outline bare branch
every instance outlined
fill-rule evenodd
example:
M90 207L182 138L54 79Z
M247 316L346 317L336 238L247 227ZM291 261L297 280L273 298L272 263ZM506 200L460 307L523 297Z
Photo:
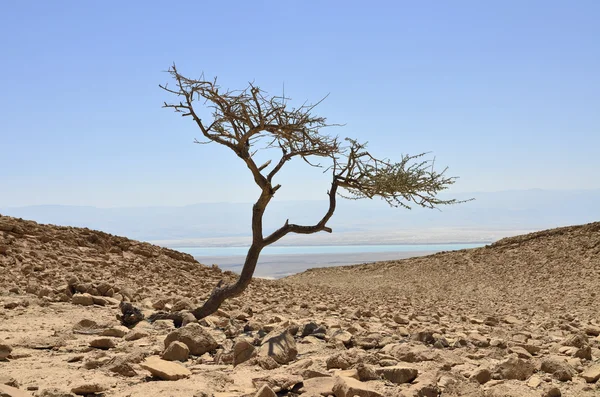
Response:
M372 156L366 148L366 144L347 138L343 147L338 137L322 133L322 129L329 126L325 118L313 114L314 110L326 97L313 104L305 103L297 107L291 107L286 96L270 96L251 82L243 90L224 90L217 83L217 79L207 80L202 76L198 79L191 79L181 75L174 64L168 71L175 82L174 88L166 84L159 87L175 97L173 104L165 102L163 106L194 120L204 139L195 143L204 144L214 142L229 148L246 164L261 192L252 210L252 242L239 278L233 285L218 285L205 303L193 311L194 316L199 319L213 313L224 300L242 293L252 279L262 248L274 243L289 233L310 234L322 231L331 233L332 229L326 225L335 212L337 196L353 199L380 197L392 206L409 208L413 205L429 208L458 203L460 201L439 199L437 195L455 182L456 178L445 176L446 168L439 172L434 169L435 160L425 160L426 153L402 156L397 162ZM299 225L288 222L266 237L263 236L263 216L268 205L276 192L281 188L280 184L273 185L273 179L289 161L299 158L312 167L322 167L321 163L325 163L325 171L332 173L331 187L328 192L329 206L321 220L313 225ZM257 167L254 157L258 150L279 149L282 155L268 172L272 159ZM198 104L210 110L210 121L205 123L193 107ZM170 313L168 318L183 318L179 313ZM345 193L339 193L340 187Z

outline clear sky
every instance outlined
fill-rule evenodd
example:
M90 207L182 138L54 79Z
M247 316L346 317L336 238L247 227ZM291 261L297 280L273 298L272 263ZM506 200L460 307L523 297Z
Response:
M330 133L369 141L373 154L394 158L403 153L433 152L439 165L448 165L450 174L461 176L452 191L494 191L510 189L600 189L600 2L594 1L351 1L60 1L1 1L0 7L0 207L39 204L62 204L108 206L181 205L200 202L253 201L257 193L249 174L239 159L217 145L193 145L193 138L201 136L190 120L160 107L170 97L157 86L170 80L165 71L174 61L183 74L217 76L224 87L240 88L250 81L273 93L284 92L298 102L330 96L316 111L333 123L346 123ZM318 171L295 164L282 177L278 199L324 199L328 180Z

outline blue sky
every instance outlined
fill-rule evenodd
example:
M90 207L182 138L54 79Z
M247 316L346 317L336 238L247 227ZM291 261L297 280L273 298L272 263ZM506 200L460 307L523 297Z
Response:
M200 135L191 122L160 106L171 98L157 86L170 80L165 71L174 61L184 74L218 76L223 87L240 88L250 81L275 94L284 90L297 103L330 95L316 111L333 123L346 123L330 133L369 141L373 154L394 158L401 154L431 151L440 165L449 165L449 174L461 176L452 191L495 191L511 189L600 189L600 46L599 1L478 1L428 2L383 1L221 2L180 1L171 4L155 1L29 1L3 2L0 11L0 88L0 206L55 204L111 206L175 205L221 201L253 201L258 192L241 161L217 145L193 145L192 140ZM281 175L279 200L324 198L329 178L300 164L293 164Z

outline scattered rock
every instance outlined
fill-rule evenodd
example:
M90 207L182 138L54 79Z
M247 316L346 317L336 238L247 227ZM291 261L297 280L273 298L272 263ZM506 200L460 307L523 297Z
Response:
M0 343L0 361L2 361L7 360L12 351L12 347L9 345L4 343Z
M255 397L277 397L277 396L273 390L267 385L266 384L262 386L255 395Z
M188 369L179 364L169 361L163 360L157 356L150 356L139 365L143 368L147 370L154 376L163 380L176 380L189 377L192 373Z
M0 384L0 397L31 397L31 395L17 388L3 384Z
M162 360L173 361L179 361L183 362L187 360L189 356L190 351L187 345L183 343L178 341L174 341L166 348L162 356Z
M551 374L558 380L563 382L571 380L573 376L576 372L565 360L559 357L546 357L541 360L541 370L547 373Z
M233 363L234 367L242 363L247 361L258 354L257 353L256 349L252 344L245 340L238 340L235 344L233 348Z
M86 383L80 384L72 388L71 387L71 392L77 395L82 395L87 396L85 395L100 393L108 389L109 388L105 385L98 383L90 382L92 383Z
M600 378L600 364L594 364L582 372L580 375L587 383L592 383L597 382Z
M336 376L334 379L333 394L337 397L382 397L384 396L371 388L366 384L355 379L346 377Z
M518 358L516 355L513 355L496 366L493 372L494 376L498 376L499 379L508 379L506 380L514 379L523 381L530 377L535 371L535 366L532 362Z
M90 341L89 345L92 347L100 349L107 350L116 347L116 343L115 343L114 339L106 337L104 338L98 338L91 341Z
M72 303L76 305L89 306L93 305L94 301L93 296L87 293L82 293L84 294L74 294L72 298Z
M278 364L286 364L294 360L298 352L296 348L296 344L292 335L286 330L280 333L277 333L271 336L266 336L258 353L262 356L271 356Z
M178 329L168 334L164 342L165 348L167 348L171 342L178 341L184 343L189 348L190 354L200 356L205 353L214 350L219 346L210 333L203 328L200 324L194 323L190 323L185 326Z
M376 373L386 379L396 384L408 383L412 381L417 378L418 373L417 369L407 367L399 366L391 366L393 367L376 368Z
M291 389L296 385L302 383L303 379L299 375L285 374L275 374L251 379L253 384L257 389L265 385L269 386L272 390L276 391L287 390Z
M129 341L133 341L141 339L146 337L149 336L149 332L142 330L137 330L136 329L129 331L123 338L124 340Z
M303 389L309 394L320 396L328 396L333 394L334 378L330 377L316 377L312 378L303 380Z
M101 336L105 336L122 338L124 336L130 331L127 327L121 326L114 326L116 327L111 327L103 330L98 334Z

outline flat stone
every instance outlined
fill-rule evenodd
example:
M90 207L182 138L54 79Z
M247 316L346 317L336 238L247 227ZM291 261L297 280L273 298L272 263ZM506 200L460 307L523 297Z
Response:
M580 375L587 383L592 383L597 382L600 378L600 364L596 364L591 366L582 372Z
M100 393L108 389L108 387L102 384L92 382L90 383L84 383L74 387L71 390L72 393L79 395L86 395L91 394Z
M31 397L31 394L25 392L21 390L8 385L0 384L0 396L3 397Z
M127 341L133 341L141 339L150 335L149 334L148 332L143 330L132 330L124 336L123 339Z
M392 366L390 367L376 368L375 371L377 374L382 376L386 379L396 384L408 383L412 381L417 378L418 374L418 370L413 368L406 367L400 366Z
M114 326L116 327L111 327L103 330L98 334L101 336L117 337L121 338L127 334L130 331L127 327L123 326Z
M88 344L92 347L101 349L105 350L116 347L116 343L115 342L112 338L106 337L104 338L98 338L93 340Z
M330 377L314 377L316 378L306 379L303 382L303 387L307 393L315 395L327 396L333 394L334 378Z
M515 354L497 365L495 368L494 373L499 375L501 379L514 379L523 381L529 378L536 370L535 366L532 362L518 358Z
M383 397L383 395L372 389L366 384L355 379L346 377L336 376L334 379L333 394L337 397Z
M143 368L149 371L155 377L165 380L176 380L189 377L191 375L191 371L179 364L169 361L163 360L157 356L152 356L147 358L139 365Z
M266 384L262 386L255 395L255 397L277 397L277 396L273 390L267 385Z
M72 303L76 305L89 306L93 305L94 301L92 295L91 295L87 293L82 293L84 294L77 294L73 295L72 299Z
M19 388L20 385L17 380L9 376L4 375L0 375L0 384L7 385L12 387Z
M268 375L252 379L252 384L258 389L264 385L268 385L271 389L279 391L292 389L295 385L303 382L303 378L299 375L285 374L274 374L272 375Z
M295 359L298 353L295 341L292 335L286 330L267 338L263 342L259 352L260 356L271 356L278 364L286 364Z

